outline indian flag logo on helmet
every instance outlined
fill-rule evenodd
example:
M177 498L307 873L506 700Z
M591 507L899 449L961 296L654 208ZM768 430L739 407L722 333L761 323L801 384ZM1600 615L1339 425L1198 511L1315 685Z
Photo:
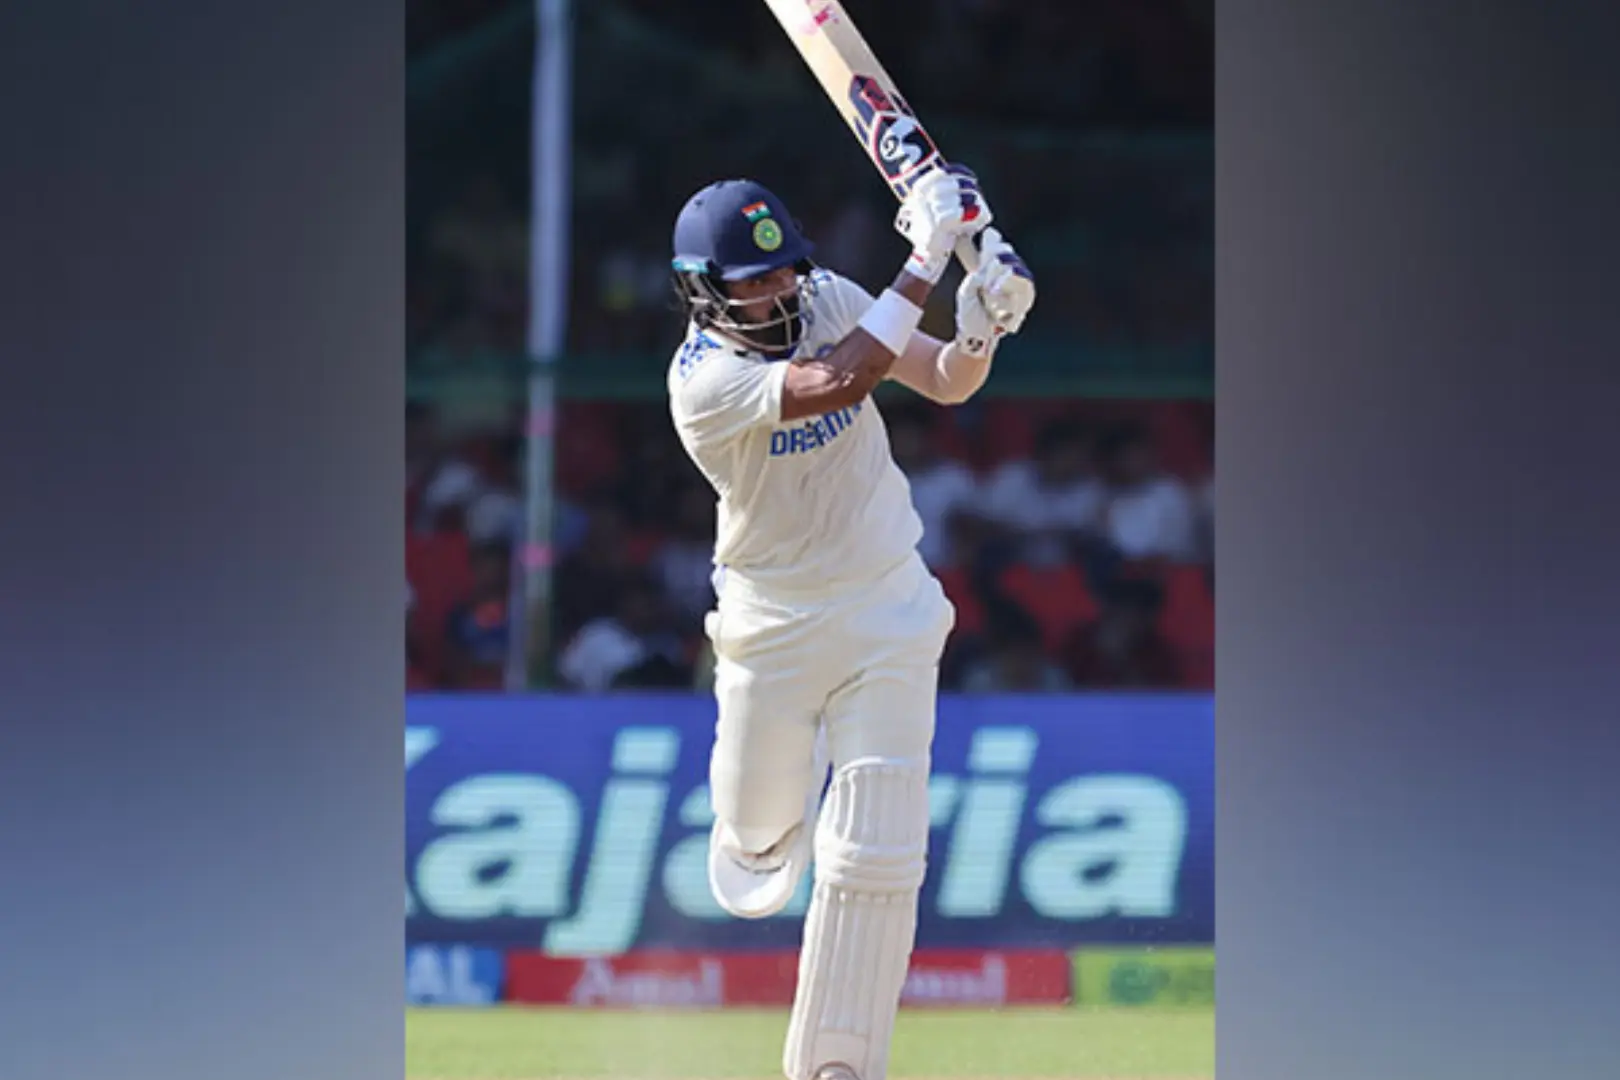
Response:
M748 221L753 222L769 217L770 210L766 202L759 201L742 208L742 213Z

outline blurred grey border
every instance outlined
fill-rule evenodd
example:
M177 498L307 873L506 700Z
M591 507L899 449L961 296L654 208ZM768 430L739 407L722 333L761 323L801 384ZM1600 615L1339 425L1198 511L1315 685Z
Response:
M1612 4L1221 0L1217 43L1218 777L1218 1075L1224 1080L1508 1080L1620 1076L1620 993L1607 961L1620 945L1620 871L1612 856L1620 810L1620 665L1614 662L1620 540L1615 411L1620 395L1620 320L1615 317L1616 202L1620 89L1610 50L1620 38L1620 8Z
M0 43L7 254L0 303L5 466L4 749L0 761L7 910L1 931L0 1074L12 1080L115 1075L136 1080L398 1077L401 1073L399 544L403 11L373 4L230 7L63 2L14 12ZM1616 78L1605 45L1619 39L1612 6L1229 0L1219 10L1221 528L1219 1055L1222 1080L1614 1076L1617 767L1613 462Z
M400 529L403 430L404 6L379 0L241 5L163 0L137 5L67 0L9 7L0 36L0 266L3 602L0 606L0 854L5 902L0 925L0 1075L9 1080L121 1077L125 1080L379 1080L403 1074L402 836L403 557Z

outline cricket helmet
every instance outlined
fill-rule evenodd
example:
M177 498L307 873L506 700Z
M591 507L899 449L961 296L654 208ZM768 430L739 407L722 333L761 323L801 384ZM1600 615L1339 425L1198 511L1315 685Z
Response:
M754 180L736 179L716 182L700 190L687 201L676 220L673 236L674 288L688 317L702 327L714 329L765 353L785 353L797 345L803 330L800 314L814 247L778 197ZM725 284L753 278L785 267L794 267L800 275L798 287L775 298L770 316L745 320L739 318L741 302L732 298Z

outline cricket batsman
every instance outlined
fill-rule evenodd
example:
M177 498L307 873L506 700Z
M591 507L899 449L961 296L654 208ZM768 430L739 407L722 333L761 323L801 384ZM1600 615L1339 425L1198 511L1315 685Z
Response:
M717 727L711 762L710 886L720 907L738 918L764 918L784 908L813 860L815 871L782 1067L789 1080L884 1080L894 1020L914 941L929 829L928 789L939 661L956 613L915 549L923 529L870 394L889 378L940 404L962 403L983 386L999 339L1020 329L1035 296L1028 269L998 232L972 172L948 165L922 178L905 198L894 224L913 250L891 284L878 296L812 262L813 247L777 196L751 180L718 181L690 197L673 228L674 281L690 325L667 373L672 415L681 443L718 495L714 610L705 622L716 658ZM957 290L955 340L944 342L918 331L923 305L961 239L977 236L982 259Z

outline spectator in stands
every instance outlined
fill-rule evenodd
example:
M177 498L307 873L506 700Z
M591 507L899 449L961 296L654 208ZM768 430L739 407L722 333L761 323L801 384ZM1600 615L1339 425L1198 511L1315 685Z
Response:
M514 492L487 485L467 503L464 516L465 528L469 537L474 543L517 542L521 537L523 518L523 504L521 498Z
M654 579L636 573L625 580L615 612L589 621L571 640L559 659L558 673L570 688L587 692L601 692L612 688L691 687L693 670L685 660L678 638L669 631L664 599Z
M922 521L924 533L918 549L928 566L937 569L951 563L951 551L948 523L953 514L972 506L977 494L977 482L972 472L959 462L946 457L940 450L934 409L920 403L908 403L903 406L886 410L884 416L889 432L894 460L910 482L913 503Z
M520 536L524 522L524 500L521 493L526 473L527 442L521 433L529 421L525 402L524 406L514 407L504 426L494 423L481 440L480 467L485 484L483 492L469 509L469 530L485 532L488 536L514 540Z
M1014 540L1013 556L1036 565L1053 565L1067 560L1077 546L1096 534L1107 491L1093 470L1091 439L1086 429L1073 421L1055 421L1038 433L1032 459L1007 462L993 475L980 506L980 512Z
M590 519L588 511L560 492L554 492L551 537L557 559L565 559L577 552L588 537L590 528Z
M1104 517L1106 538L1126 560L1160 559L1175 562L1196 561L1198 555L1195 508L1190 494L1181 482L1160 468L1155 447L1145 426L1127 425L1108 433L1099 449L1099 460L1107 484Z
M470 596L451 611L446 624L446 673L448 685L459 689L492 690L502 687L510 645L509 605L510 601L512 548L508 543L496 541L480 544L472 550L473 590Z
M990 616L986 638L987 650L983 658L969 667L962 680L962 690L971 693L1006 692L1053 692L1069 689L1069 679L1047 656L1040 628L1033 618L1017 607L1004 603L997 606Z
M706 486L688 482L682 486L676 500L672 534L654 554L651 566L669 600L672 620L684 635L700 634L704 616L716 604L712 582L715 527L715 505L712 493Z
M417 528L428 532L465 530L468 509L483 491L483 482L476 468L464 461L452 457L442 461L422 488L418 500Z
M1156 630L1163 605L1163 593L1157 583L1144 579L1115 580L1104 591L1101 610L1096 621L1075 631L1063 648L1062 661L1069 677L1077 687L1092 689L1126 689L1173 688L1180 682L1176 655Z
M465 530L467 513L471 504L487 491L487 484L477 468L459 455L447 444L435 409L418 402L408 402L406 408L407 506L413 528L425 532Z

